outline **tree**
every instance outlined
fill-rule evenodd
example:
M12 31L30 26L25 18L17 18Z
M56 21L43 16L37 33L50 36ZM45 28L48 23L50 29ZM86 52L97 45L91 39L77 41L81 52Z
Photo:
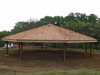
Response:
M62 27L75 31L83 34L87 34L88 36L88 33L90 30L92 26L89 22L84 22L78 21L76 22L72 21L74 22L71 21L69 22L64 26L62 26Z
M99 42L95 43L95 48L100 49L100 22L97 22L94 28L94 36L93 34L94 38L98 39L98 41Z
M69 15L68 13L68 16L65 17L65 22L67 23L71 21L75 21L75 15L72 11Z
M55 16L53 17L54 23L54 25L61 26L64 24L64 18L61 16Z
M53 24L54 24L53 19L51 16L45 16L44 18L40 19L40 22L43 24L41 25Z
M6 43L3 41L2 42L2 38L6 36L10 35L10 32L5 30L6 31L2 31L0 34L0 46L2 46Z
M78 22L79 21L84 22L88 22L88 16L85 14L80 13L76 13L70 12L72 13L68 14L69 15L64 18L66 23L70 22L71 21Z
M94 14L90 14L88 17L88 22L91 23L93 27L94 27L97 21L98 21L98 17Z
M21 27L22 29L23 20L21 23L20 21L16 23L14 27L11 31L12 35L13 34L20 32L21 32Z
M35 22L34 21L30 21L26 22L23 21L19 22L21 21L17 22L15 26L14 25L14 29L11 30L12 35L13 34L17 33L31 29L36 27L35 24Z
M53 24L59 26L63 25L64 21L64 18L61 16L53 16L55 17L47 16L43 17L45 18L40 19L40 21L42 25Z

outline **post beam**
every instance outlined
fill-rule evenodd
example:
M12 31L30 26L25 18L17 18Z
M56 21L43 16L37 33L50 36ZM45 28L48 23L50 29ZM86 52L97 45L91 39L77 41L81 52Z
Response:
M43 50L43 45L41 41L41 50Z
M21 41L21 46L20 55L20 59L23 60L23 43Z
M66 60L66 55L67 47L67 43L64 43L64 63Z
M7 56L8 54L8 40L7 42Z
M20 41L19 43L19 52L20 50Z
M90 43L90 57L92 57L92 43Z
M87 42L85 45L85 54L87 54Z

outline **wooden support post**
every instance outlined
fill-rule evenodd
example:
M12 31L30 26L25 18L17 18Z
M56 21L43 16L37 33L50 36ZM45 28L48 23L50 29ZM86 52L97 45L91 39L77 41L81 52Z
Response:
M8 54L8 40L7 42L7 56Z
M20 41L19 43L19 52L20 50Z
M20 55L20 59L23 60L23 43L21 41L21 46Z
M92 42L90 45L90 57L92 57Z
M85 54L87 54L87 42L85 45Z
M43 45L41 41L41 50L43 50Z
M66 55L67 43L64 43L64 63L66 60Z

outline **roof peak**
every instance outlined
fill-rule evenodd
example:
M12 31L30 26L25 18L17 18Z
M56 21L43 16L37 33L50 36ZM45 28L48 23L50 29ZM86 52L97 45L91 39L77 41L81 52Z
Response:
M52 24L46 24L49 25L54 25Z

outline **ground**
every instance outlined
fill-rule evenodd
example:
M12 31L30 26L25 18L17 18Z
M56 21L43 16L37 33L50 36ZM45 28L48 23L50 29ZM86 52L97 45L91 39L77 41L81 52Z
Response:
M23 52L23 60L20 60L20 51L17 49L10 49L9 52L9 56L5 56L6 52L6 50L1 50L0 53L0 73L15 73L13 72L22 73L31 72L52 71L60 71L77 70L90 70L99 71L100 69L100 51L93 51L92 58L90 58L89 54L89 50L87 54L86 55L84 50L67 50L66 55L66 62L63 61L63 50L52 49L44 50L27 49L24 49Z

